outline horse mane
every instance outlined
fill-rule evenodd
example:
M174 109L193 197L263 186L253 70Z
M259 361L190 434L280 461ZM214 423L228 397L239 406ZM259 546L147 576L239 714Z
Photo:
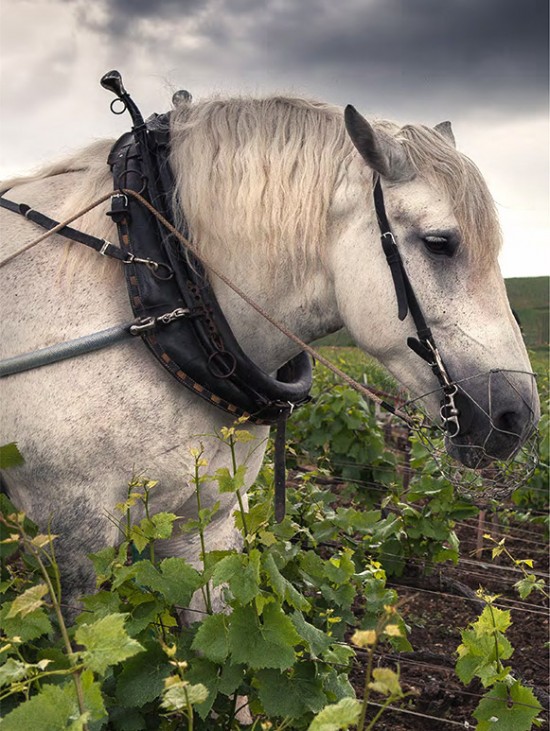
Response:
M328 230L329 211L335 187L341 180L354 149L345 129L341 108L313 100L274 96L265 98L216 98L178 105L171 115L171 166L175 175L174 212L186 218L191 239L206 260L218 261L235 257L263 265L290 267L296 280L310 267L322 262ZM441 134L428 127L410 124L403 127L379 119L372 124L393 136L403 145L417 174L450 197L469 258L481 269L493 263L502 241L494 203L486 184L474 163L454 148ZM1 189L73 171L87 171L82 186L76 186L58 214L62 219L85 207L111 189L112 182L106 159L113 140L103 140L30 176L5 182ZM100 237L113 237L112 226L103 206L71 224ZM263 257L253 256L260 246Z
M315 101L276 96L263 99L242 98L209 100L180 106L173 115L171 130L172 148L171 162L176 182L174 210L185 212L192 238L206 257L245 256L259 246L270 265L275 261L292 266L297 277L309 265L322 260L327 232L328 215L334 189L342 174L342 165L354 150L344 128L341 108ZM449 197L470 259L481 269L493 263L501 244L501 235L493 199L479 170L471 160L459 152L437 131L421 125L400 126L380 119L372 124L395 136L404 147L415 172Z
M344 127L341 109L317 101L275 96L261 99L246 98L216 99L181 106L174 112L171 128L171 164L176 180L174 209L185 212L192 238L206 258L238 256L244 258L260 246L268 265L291 266L295 279L318 258L327 236L328 214L343 159L353 149Z

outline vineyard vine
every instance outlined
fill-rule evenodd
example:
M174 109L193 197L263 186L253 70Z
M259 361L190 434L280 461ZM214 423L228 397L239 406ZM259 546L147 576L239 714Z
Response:
M133 731L146 729L202 731L220 729L336 731L340 729L374 729L386 708L405 697L397 667L375 665L375 651L386 644L397 653L413 650L408 640L407 609L387 579L401 576L412 558L428 571L438 563L459 561L456 522L478 514L476 506L455 494L452 485L440 476L422 444L383 422L374 407L322 369L317 373L313 403L295 414L290 431L291 482L286 519L278 525L273 522L271 462L267 459L251 492L247 509L241 499L247 464L210 473L200 445L193 453L197 518L186 523L173 513L149 514L150 491L162 489L151 476L137 475L130 480L127 500L115 508L123 541L91 556L97 579L97 593L85 597L73 623L68 621L55 554L55 536L40 532L2 496L2 549L0 681L4 731L63 729ZM514 651L505 634L511 617L494 605L494 597L482 591L486 605L478 619L463 631L457 658L457 674L465 684L477 676L488 690L474 715L479 731L526 731L539 721L540 703L506 663ZM201 488L206 480L216 481L221 492L235 492L240 506L234 518L243 538L244 551L205 551L203 536L218 507L202 508ZM526 521L540 519L533 513L548 505L538 488L548 480L548 443L542 440L540 466L528 485L515 493L513 505ZM195 568L178 557L158 560L154 544L176 531L195 534L203 546L201 567ZM522 597L547 588L531 570L529 557L511 555L504 541L493 540L494 556L506 554L524 572L517 588ZM346 370L384 389L391 387L384 372L352 351L344 354ZM236 442L250 440L245 423L206 438L220 440L234 458ZM363 697L357 700L349 678L354 661L364 663ZM228 611L214 614L214 593L222 595ZM204 611L189 610L195 593L202 594ZM146 517L137 523L133 518L137 502L144 504ZM2 450L5 463L17 460L17 450ZM326 485L338 477L333 493Z

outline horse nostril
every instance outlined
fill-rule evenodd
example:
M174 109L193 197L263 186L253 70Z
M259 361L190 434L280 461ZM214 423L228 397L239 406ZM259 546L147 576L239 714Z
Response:
M515 435L520 436L522 430L520 425L521 423L521 416L516 411L511 410L495 415L493 418L493 426L500 431Z

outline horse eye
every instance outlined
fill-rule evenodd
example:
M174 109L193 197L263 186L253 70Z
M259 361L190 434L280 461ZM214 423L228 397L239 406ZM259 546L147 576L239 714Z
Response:
M444 255L450 257L454 254L454 248L447 237L435 235L426 235L422 240L427 249L432 253L438 255Z

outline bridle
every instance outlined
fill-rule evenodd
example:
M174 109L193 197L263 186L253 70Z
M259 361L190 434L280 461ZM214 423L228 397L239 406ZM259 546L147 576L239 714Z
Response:
M390 269L397 299L399 320L403 321L410 312L416 328L417 338L411 337L407 338L407 344L413 351L429 364L442 389L443 397L441 401L440 412L443 427L449 438L455 438L460 432L459 411L454 400L459 387L452 382L436 344L432 333L426 321L405 268L393 233L386 212L380 176L376 176L373 185L374 205L381 236L381 244Z

